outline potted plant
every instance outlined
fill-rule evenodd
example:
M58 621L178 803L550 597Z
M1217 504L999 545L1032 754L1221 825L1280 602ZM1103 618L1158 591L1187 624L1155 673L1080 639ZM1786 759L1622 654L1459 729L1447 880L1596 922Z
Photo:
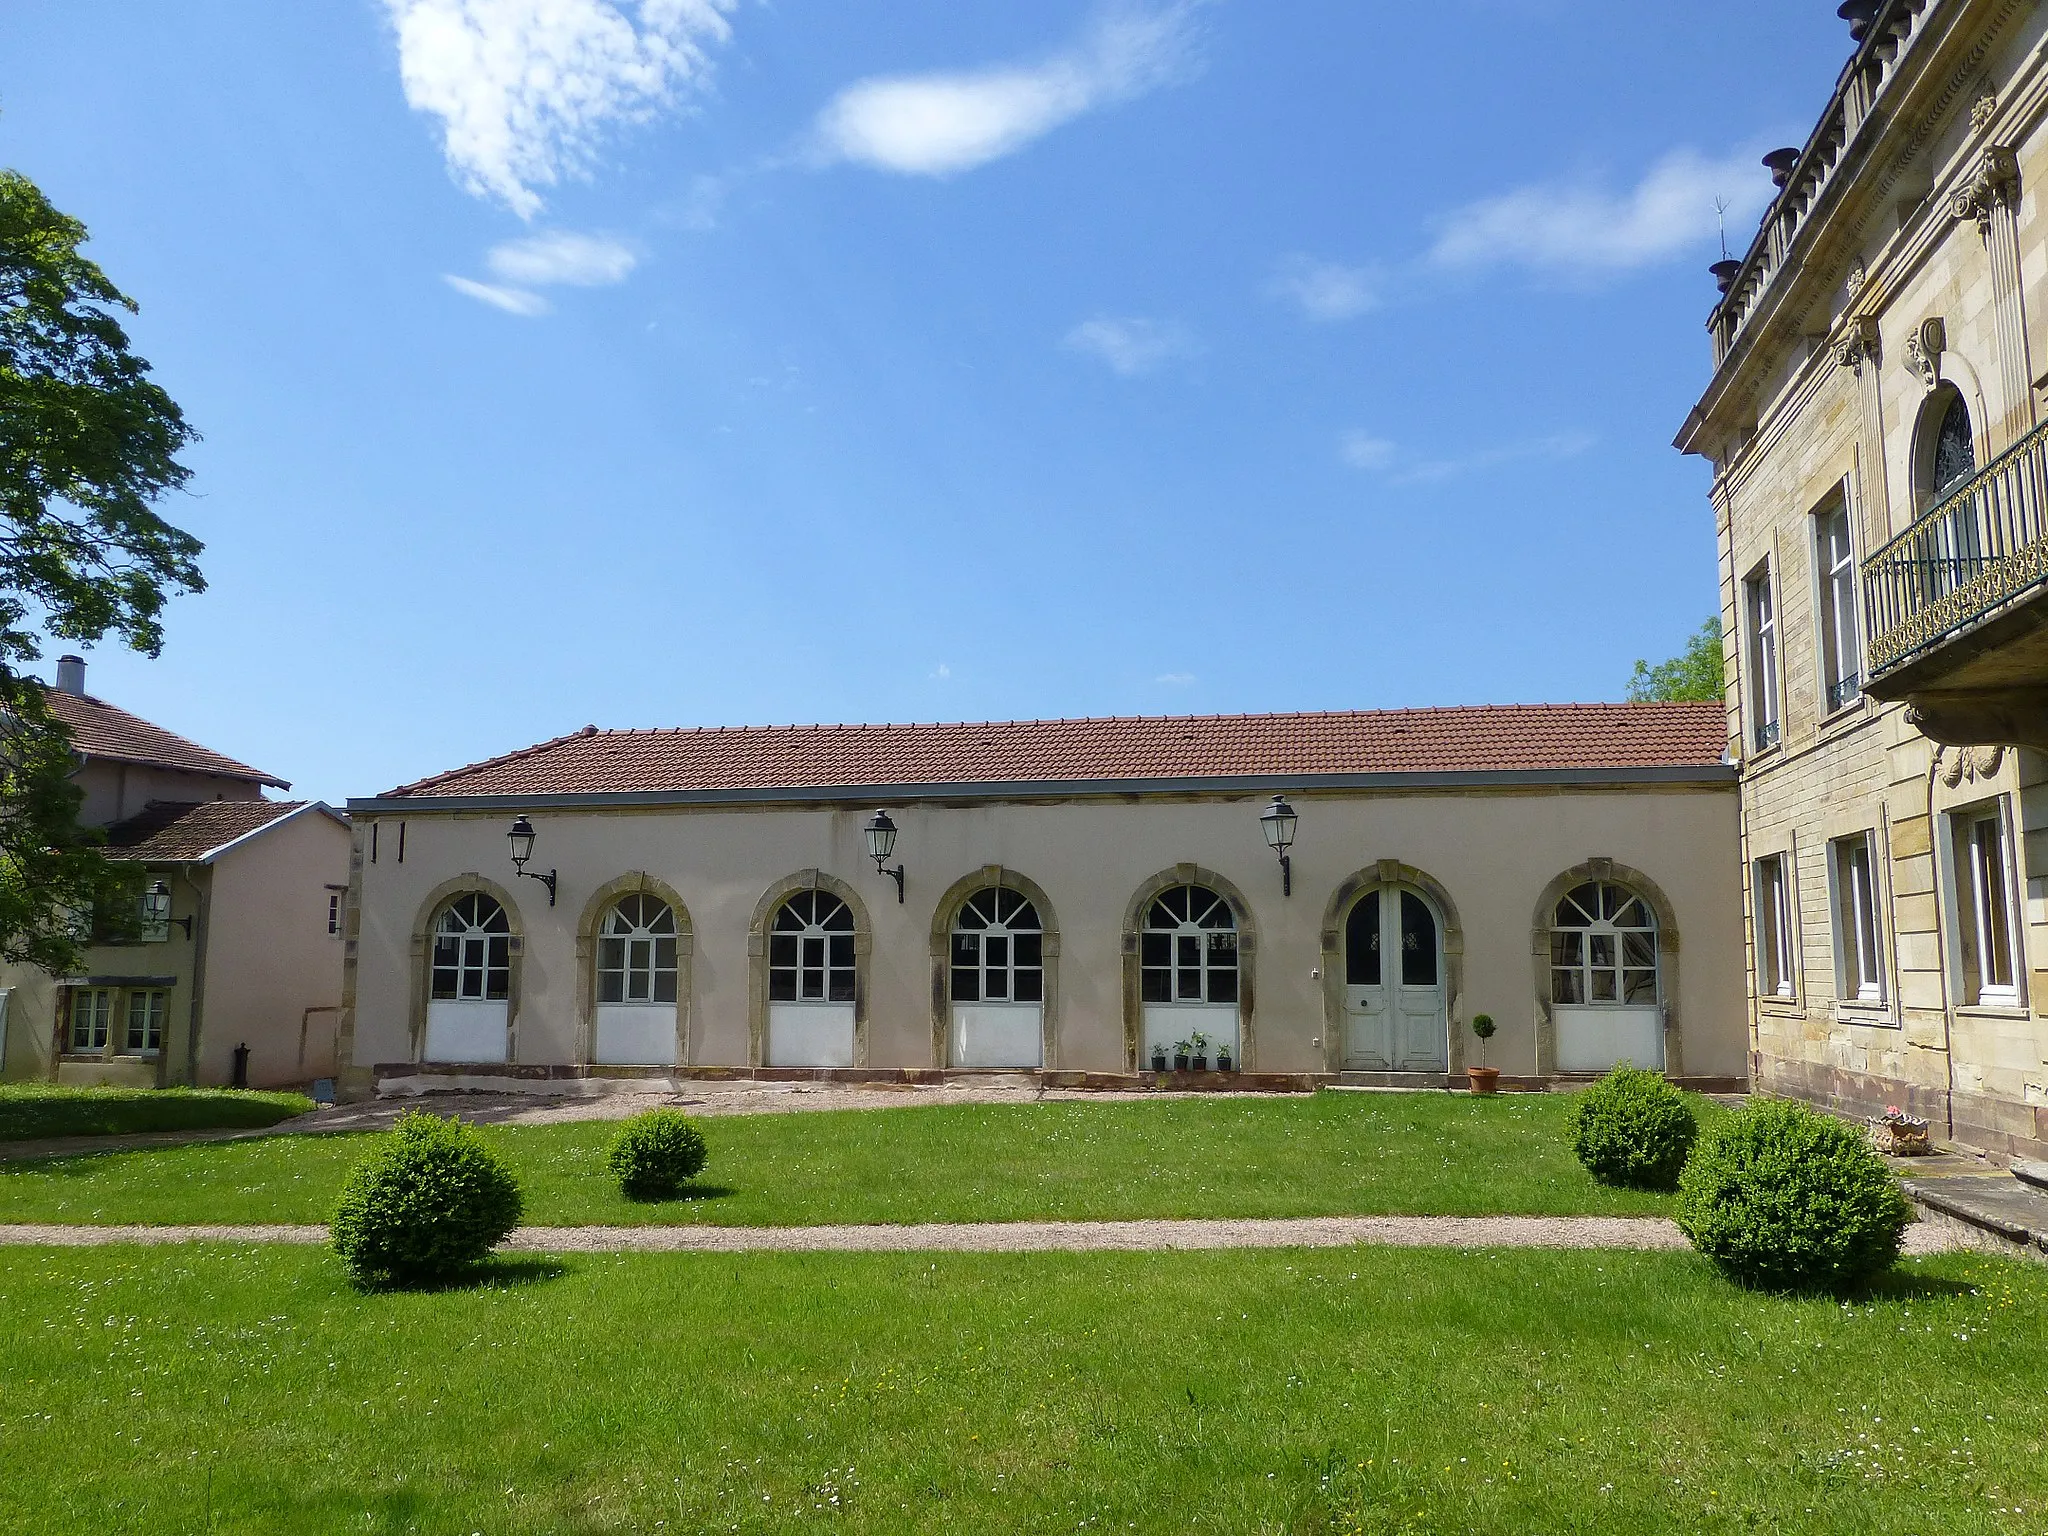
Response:
M1151 1052L1151 1060L1152 1070L1156 1073L1164 1073L1168 1068L1168 1057L1166 1045L1162 1042L1154 1045Z
M1192 1048L1190 1041L1183 1039L1174 1044L1174 1071L1189 1071Z
M1897 1106L1887 1106L1883 1116L1874 1118L1869 1122L1876 1149L1886 1155L1901 1157L1930 1155L1933 1151L1929 1123L1925 1118L1911 1115Z
M1230 1072L1234 1070L1231 1048L1225 1045L1219 1045L1217 1053L1217 1070L1221 1072Z
M1192 1055L1192 1066L1195 1071L1206 1071L1208 1067L1208 1052L1211 1041L1205 1033L1197 1032L1191 1037Z
M1499 1069L1484 1065L1485 1042L1496 1033L1495 1020L1489 1014L1479 1013L1472 1018L1470 1028L1479 1041L1479 1065L1467 1067L1470 1091L1475 1094L1492 1094L1497 1092Z

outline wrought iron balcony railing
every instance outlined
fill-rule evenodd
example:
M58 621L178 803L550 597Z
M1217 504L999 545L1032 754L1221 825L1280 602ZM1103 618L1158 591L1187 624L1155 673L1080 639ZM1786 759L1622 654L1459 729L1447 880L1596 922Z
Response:
M2034 588L2048 585L2048 423L2043 423L1944 498L1863 563L1871 676L1877 679Z

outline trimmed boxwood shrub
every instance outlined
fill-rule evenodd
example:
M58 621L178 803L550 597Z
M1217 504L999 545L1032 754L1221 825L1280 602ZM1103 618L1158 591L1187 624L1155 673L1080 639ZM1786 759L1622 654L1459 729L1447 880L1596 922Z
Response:
M524 1203L515 1177L477 1131L458 1120L415 1111L400 1118L389 1141L357 1165L346 1179L331 1225L331 1243L357 1283L367 1286L404 1286L448 1279L476 1265L518 1225Z
M1625 1063L1579 1095L1571 1121L1573 1148L1579 1160L1599 1181L1612 1185L1659 1190L1674 1189L1698 1134L1697 1121L1687 1097L1656 1072L1637 1070Z
M672 1199L704 1166L707 1155L705 1140L692 1121L678 1110L664 1108L647 1112L626 1120L611 1144L606 1164L627 1197L637 1200Z
M1693 1153L1680 1182L1676 1220L1697 1249L1738 1283L1767 1291L1850 1291L1895 1261L1912 1215L1911 1204L1859 1129L1788 1100L1759 1100L1708 1132Z

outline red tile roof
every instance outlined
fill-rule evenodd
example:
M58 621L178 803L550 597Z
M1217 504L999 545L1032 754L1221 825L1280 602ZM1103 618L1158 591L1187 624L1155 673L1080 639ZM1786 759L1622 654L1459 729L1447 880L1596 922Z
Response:
M43 693L52 714L67 728L75 748L85 756L226 777L288 790L288 782L198 745L91 696L76 695L50 687Z
M206 802L151 801L140 813L108 828L109 852L118 859L137 862L177 862L199 860L233 840L283 819L308 803L261 800L218 800Z
M1311 714L1095 719L918 725L859 725L603 731L593 728L391 790L390 797L530 795L1248 777L1309 779L1317 776L1709 767L1721 763L1727 726L1719 703L1492 706Z

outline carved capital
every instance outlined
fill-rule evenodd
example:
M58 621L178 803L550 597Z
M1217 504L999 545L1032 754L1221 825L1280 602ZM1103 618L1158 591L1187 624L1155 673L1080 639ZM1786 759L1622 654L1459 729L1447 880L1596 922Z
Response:
M1969 180L1950 196L1950 210L1955 219L1974 218L1982 232L1988 232L1993 213L2001 207L2011 207L2017 202L2019 166L2014 150L2001 146L1987 146L1983 151Z
M1833 355L1837 365L1850 369L1860 377L1866 360L1874 364L1880 360L1880 341L1877 321L1872 317L1859 317L1848 322L1847 330L1834 342Z
M1922 321L1916 332L1908 337L1904 350L1906 364L1920 379L1925 390L1930 393L1940 384L1940 358L1946 344L1945 323L1939 316Z

